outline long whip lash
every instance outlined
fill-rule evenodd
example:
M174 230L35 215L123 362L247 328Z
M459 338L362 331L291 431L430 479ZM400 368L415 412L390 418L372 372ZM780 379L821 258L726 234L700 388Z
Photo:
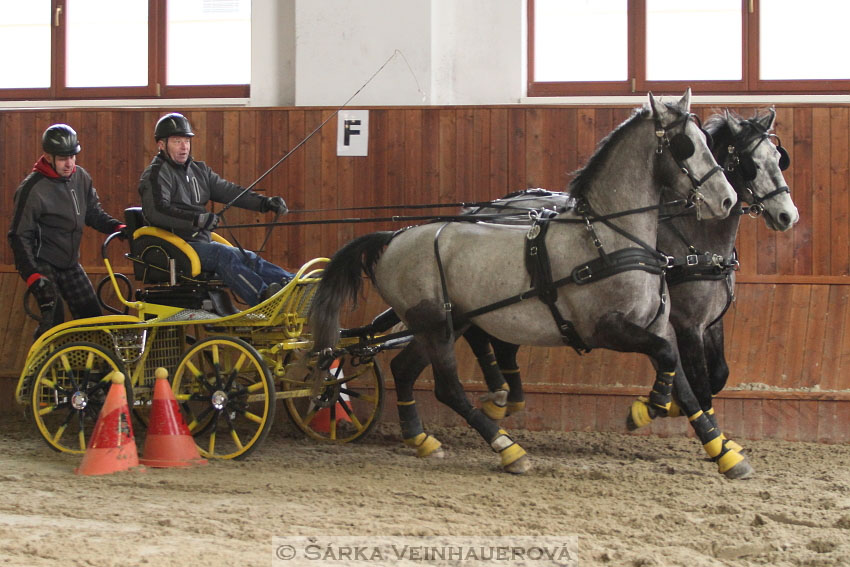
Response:
M283 156L259 177L222 208L217 215L223 219L223 214L240 198L252 189L310 139L355 98L396 56L401 56L408 68L424 101L426 97L413 70L405 56L399 49L395 49L391 56L341 105L323 121L309 134ZM258 253L263 251L270 237L271 233L278 224L276 222L270 225L261 247L258 249ZM232 238L247 260L247 255L233 233L229 231ZM221 225L225 228L231 228L226 225ZM279 214L274 218L277 222Z

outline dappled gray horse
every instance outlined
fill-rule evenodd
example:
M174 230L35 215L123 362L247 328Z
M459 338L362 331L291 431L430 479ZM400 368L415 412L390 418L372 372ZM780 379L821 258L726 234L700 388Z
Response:
M776 113L772 108L746 119L729 112L714 115L706 121L705 129L714 141L713 152L738 196L738 203L730 216L722 220L703 223L698 221L692 211L678 212L661 219L657 248L674 259L666 275L671 301L670 320L674 327L684 370L703 411L715 420L712 398L725 386L729 373L724 353L723 316L733 300L735 272L738 264L735 242L741 215L763 216L768 229L780 231L789 230L800 218L782 173L790 164L790 157L776 135L772 134ZM517 346L494 339L473 325L464 334L474 351L482 368L489 393L483 397L482 410L494 420L524 408L523 392L516 358ZM574 201L569 194L531 189L494 201L492 206L477 207L471 214L489 215L499 211L513 211L519 220L521 211L555 210L570 206ZM632 406L627 421L629 428L634 429L647 425L657 416L680 416L679 408L674 404L668 409L654 406L649 396L639 398Z
M767 228L778 231L788 230L800 219L782 172L790 165L790 157L772 132L776 115L772 108L765 113L757 113L751 118L745 119L730 113L712 116L704 126L714 140L714 154L738 194L739 204L730 216L723 220L697 223L692 215L673 215L659 224L658 246L664 253L679 259L667 275L672 309L670 319L675 330L684 370L703 411L715 422L712 399L725 385L730 373L725 358L722 319L734 296L734 279L738 261L734 247L741 216L748 213L752 216L763 215ZM639 399L633 404L628 419L629 427L633 429L646 425L658 415L678 415L675 406L672 412L662 411L653 403L652 395ZM740 203L748 203L749 207L741 208Z
M365 271L380 294L408 326L433 367L436 397L466 419L500 456L505 471L523 473L531 466L524 450L499 426L469 402L458 379L453 347L454 329L472 323L505 342L543 346L568 344L578 349L603 348L645 354L651 358L669 398L675 383L681 405L709 455L717 460L720 472L737 479L752 472L744 456L729 447L701 410L684 376L675 343L675 335L662 304L663 271L668 259L655 250L661 186L678 195L689 195L704 218L726 218L736 198L708 148L703 133L691 117L689 90L676 104L664 104L649 95L649 103L610 134L571 183L570 191L580 204L573 210L533 222L532 228L467 222L432 223L396 232L379 232L357 238L338 251L325 269L310 315L315 348L322 354L319 367L330 364L339 335L339 314L343 301L356 298ZM411 361L409 372L404 372L404 350L393 361L403 438L422 454L436 450L440 443L425 433L415 409L412 385L421 368ZM501 277L492 277L491 266L500 265Z

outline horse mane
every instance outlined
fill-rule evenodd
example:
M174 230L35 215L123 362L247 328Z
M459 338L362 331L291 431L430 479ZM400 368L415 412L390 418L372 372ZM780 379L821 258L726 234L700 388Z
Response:
M716 148L725 148L728 144L733 144L739 147L746 147L754 140L767 134L769 132L757 121L765 115L757 111L755 115L749 119L745 119L738 114L732 111L728 111L729 117L737 121L743 126L745 130L741 137L744 140L737 140L733 134L724 113L715 113L706 120L704 124L704 129L711 134Z
M725 114L721 113L714 113L706 120L703 126L704 130L710 134L713 140L714 149L725 151L726 146L734 142L734 137ZM743 119L740 116L729 110L730 117L739 121Z
M613 147L622 139L632 126L652 113L647 103L644 106L635 110L633 114L598 143L595 151L584 166L575 172L568 189L570 195L576 198L583 198L591 185L591 180L596 176L605 163ZM678 115L682 114L678 107L670 103L663 103L669 109L673 111Z

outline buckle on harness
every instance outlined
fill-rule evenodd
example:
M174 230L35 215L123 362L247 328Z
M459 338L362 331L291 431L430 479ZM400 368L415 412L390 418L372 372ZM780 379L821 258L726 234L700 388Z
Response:
M590 266L585 266L575 271L575 278L577 282L583 282L588 280L592 278L593 274Z
M447 302L443 303L443 309L445 312L449 312L452 310L452 306L451 302Z
M686 256L686 265L689 266L697 265L699 262L699 256L695 254L690 254Z

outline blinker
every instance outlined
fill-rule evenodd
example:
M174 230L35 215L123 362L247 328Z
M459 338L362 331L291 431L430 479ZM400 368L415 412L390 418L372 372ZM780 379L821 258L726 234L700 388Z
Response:
M790 157L788 153L783 146L780 145L776 147L780 156L778 166L781 171L785 171L790 165Z
M674 158L679 161L682 161L692 156L695 151L695 147L691 139L683 133L680 133L672 137L669 142L669 147Z

